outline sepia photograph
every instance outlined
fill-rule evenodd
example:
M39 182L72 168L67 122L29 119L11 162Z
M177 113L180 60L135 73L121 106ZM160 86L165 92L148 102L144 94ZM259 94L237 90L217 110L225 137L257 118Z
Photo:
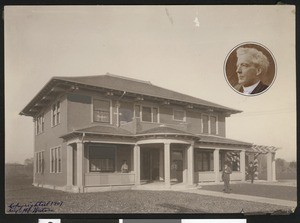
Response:
M232 213L255 214L292 214L297 206L296 114L295 5L245 6L182 6L155 6L5 6L4 11L5 76L5 214L181 214ZM125 219L124 223L139 222Z

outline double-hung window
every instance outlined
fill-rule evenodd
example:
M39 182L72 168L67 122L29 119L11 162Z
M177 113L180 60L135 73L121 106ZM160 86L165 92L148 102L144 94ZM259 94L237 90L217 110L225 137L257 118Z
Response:
M216 135L217 133L217 117L215 116L210 116L210 134L212 134Z
M40 134L40 133L44 132L44 115L41 115L37 117L36 120L36 134Z
M42 150L41 152L37 152L36 155L36 168L35 172L38 173L43 173L44 171L44 153Z
M51 148L50 153L50 172L53 173L58 173L62 172L62 166L61 151L61 147L54 147L56 148Z
M216 135L217 133L217 116L212 116L204 114L202 116L202 133L211 134Z
M60 122L60 101L56 102L56 103L52 105L52 126L55 126L59 124Z
M158 108L156 107L146 106L142 106L142 121L147 122L159 123L158 122Z
M173 112L173 119L179 121L185 121L186 117L185 111L184 110L180 110L174 109Z
M110 123L110 118L111 114L110 109L110 101L106 100L94 99L93 102L93 121L96 122L106 123Z
M202 132L205 133L209 133L209 116L207 115L202 115Z

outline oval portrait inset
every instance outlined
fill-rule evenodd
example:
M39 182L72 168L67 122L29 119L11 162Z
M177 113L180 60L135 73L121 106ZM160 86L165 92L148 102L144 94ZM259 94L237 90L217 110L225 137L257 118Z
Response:
M276 75L276 63L274 58L271 52L264 46L260 44L256 43L248 42L250 43L243 43L233 48L227 56L224 65L224 71L225 77L228 83L237 93L248 96L253 96L261 94L269 89L273 83L275 79Z

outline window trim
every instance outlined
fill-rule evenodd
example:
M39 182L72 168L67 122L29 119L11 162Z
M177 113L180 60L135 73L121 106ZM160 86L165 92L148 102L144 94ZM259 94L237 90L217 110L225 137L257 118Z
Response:
M176 121L186 122L186 110L182 109L173 108L173 120ZM183 111L184 115L183 120L177 119L175 119L175 111Z
M219 135L219 116L217 114L213 114L203 113L201 115L201 132L202 134L206 134ZM216 133L214 134L210 133L212 132L211 129L211 117L215 117L216 119ZM204 133L204 131L202 130L204 130L203 126L204 128L203 121L203 116L208 116L208 133Z
M35 152L35 156L34 163L35 161L34 168L35 168L34 173L37 174L43 174L45 170L45 155L44 157L45 150L43 150ZM40 165L39 160L39 155L40 153L42 158L41 161L42 159L41 166L40 168L39 163Z
M212 135L218 135L218 115L213 114L215 115L210 115L209 118L209 128L210 126L209 130L210 134L212 134L211 127L211 117L215 117L216 119L216 133Z
M133 106L137 105L140 106L140 118L139 116L140 122L149 123L160 123L160 111L159 106L146 105L136 104ZM143 121L143 108L146 107L147 107L151 109L151 121ZM156 108L157 110L157 122L153 122L154 119L153 108ZM135 116L135 111L134 114Z
M55 174L64 172L62 170L62 151L61 146L57 146L55 147L51 147L50 150L50 173L54 173ZM52 150L56 151L55 152L55 156L57 159L56 166L56 170L55 168L53 172L52 169L53 169L52 158ZM60 151L60 157L59 156L58 158L58 148ZM59 164L60 163L60 171L59 170ZM59 163L59 158L61 159ZM54 161L55 163L55 160Z
M113 112L112 109L112 100L110 99L105 99L98 97L93 97L92 95L91 111L91 122L94 123L108 124L112 125L113 114L111 113ZM95 121L94 118L94 100L100 100L109 102L109 110L110 114L109 115L109 120L110 118L109 122L105 122Z
M60 100L58 100L54 102L51 106L51 127L54 127L60 124L61 122L61 104L62 104ZM57 122L57 115L59 112L59 117ZM53 106L55 106L55 110L53 112ZM55 118L52 116L54 116L54 112L56 112ZM59 109L57 105L59 104Z
M45 118L44 113L42 113L38 115L35 119L35 131L36 135L38 135L44 133L45 129ZM41 120L41 123L39 124L39 120ZM39 125L39 129L38 126L38 124Z

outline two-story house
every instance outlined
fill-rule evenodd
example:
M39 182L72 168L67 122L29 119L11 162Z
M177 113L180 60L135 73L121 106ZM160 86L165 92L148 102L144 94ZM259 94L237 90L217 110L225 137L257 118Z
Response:
M170 188L177 185L192 186L205 181L220 182L225 159L231 160L233 172L231 179L245 181L245 152L251 149L252 144L225 138L225 118L240 111L159 87L148 82L107 74L106 75L75 77L53 77L19 114L33 117L35 122L34 169L34 185L56 189L77 192L84 192L113 189L139 188L156 182L164 188ZM125 161L127 165L127 171L120 171Z

